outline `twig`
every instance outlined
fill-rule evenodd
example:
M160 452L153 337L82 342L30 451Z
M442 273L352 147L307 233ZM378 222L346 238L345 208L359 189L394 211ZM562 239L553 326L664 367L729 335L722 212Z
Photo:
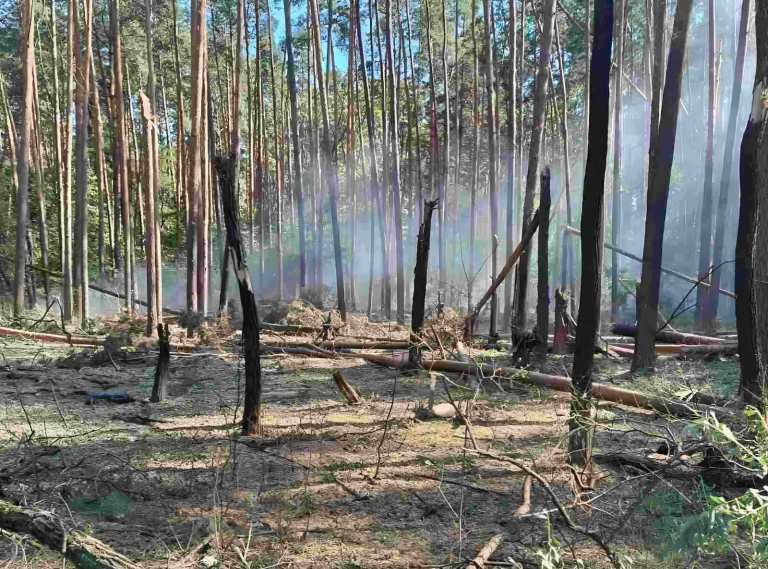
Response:
M570 516L566 508L562 503L548 482L541 475L531 468L520 462L511 458L499 455L492 452L477 449L470 451L482 456L511 464L537 480L549 495L561 516L570 529L592 539L604 552L616 569L621 567L619 559L603 538L599 532L587 528L576 524Z

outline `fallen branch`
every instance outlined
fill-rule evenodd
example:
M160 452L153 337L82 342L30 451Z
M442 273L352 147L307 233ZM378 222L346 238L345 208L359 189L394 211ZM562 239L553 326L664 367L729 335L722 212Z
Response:
M78 530L66 531L62 520L50 512L33 508L20 506L4 500L0 500L0 528L13 533L29 535L52 550L60 553L77 567L83 569L140 569L141 566L119 553L103 542Z

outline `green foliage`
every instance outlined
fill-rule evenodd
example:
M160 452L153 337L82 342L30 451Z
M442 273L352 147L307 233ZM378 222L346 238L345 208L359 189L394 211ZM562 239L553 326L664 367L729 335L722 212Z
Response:
M118 491L114 490L106 496L94 498L83 497L75 498L69 501L69 505L73 510L85 513L95 514L107 518L120 518L125 516L132 508L132 500L126 495Z
M656 531L665 537L661 553L665 558L680 554L688 556L738 554L749 563L749 567L765 567L768 562L768 485L758 489L753 488L734 498L719 495L706 485L701 483L691 497L676 491L664 491L656 493L645 500L644 505L647 512L657 518ZM695 421L693 428L702 439L712 441L723 454L724 458L751 470L762 477L768 474L768 453L765 449L768 438L768 432L763 415L753 408L745 410L749 440L742 434L738 435L729 427L712 415Z

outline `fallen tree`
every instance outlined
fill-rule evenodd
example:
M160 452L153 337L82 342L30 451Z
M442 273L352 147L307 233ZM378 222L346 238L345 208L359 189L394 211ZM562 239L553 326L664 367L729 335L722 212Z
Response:
M685 333L669 330L661 330L656 333L656 341L660 342L690 345L723 345L729 343L726 339L695 334ZM612 333L619 336L631 337L635 337L637 330L637 326L633 324L616 323L612 327Z
M473 333L474 323L480 314L484 306L493 296L498 288L504 281L527 248L539 226L540 220L539 210L537 209L527 226L525 232L522 236L520 241L507 260L505 264L488 289L475 306L471 313L467 316L465 324L465 333L469 338Z
M592 383L591 396L595 399L648 410L684 418L694 418L705 412L715 413L719 416L732 416L734 412L723 408L705 405L695 405L615 387L599 383ZM490 364L481 364L465 363L447 360L425 360L422 365L426 370L462 373L487 377L494 376L567 393L572 393L572 382L570 378L546 374L515 368L500 368Z
M78 336L73 336L30 331L4 327L0 327L0 336L16 337L45 342L64 343L72 345L98 346L104 344L106 338L100 337Z
M701 280L662 266L660 269L662 273L669 275L694 285L705 287L709 287L709 284ZM629 252L614 246L605 241L604 247L617 253L625 257L636 261L642 263L642 258ZM719 294L735 299L736 297L735 293L718 287ZM581 232L577 229L566 225L565 230L570 233L580 236Z
M0 500L0 528L13 533L31 536L43 545L61 554L80 569L140 569L140 566L116 551L104 542L77 530L66 531L64 521L51 512L29 507L23 507L5 500Z

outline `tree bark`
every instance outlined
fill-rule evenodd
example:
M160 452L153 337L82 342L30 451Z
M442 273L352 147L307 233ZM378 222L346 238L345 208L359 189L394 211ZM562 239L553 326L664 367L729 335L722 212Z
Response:
M743 80L743 74L749 23L751 12L752 0L742 0L742 5L737 49L734 75L731 93L729 115L724 146L723 166L720 175L720 188L717 203L712 265L717 268L722 264L725 238L726 222L732 182L731 175L733 160L733 149L735 141ZM712 327L717 317L719 306L719 295L714 294L709 297L709 301L705 317ZM719 290L722 272L716 269L711 276L712 290Z
M611 242L614 247L620 247L622 211L622 176L623 112L623 80L624 36L627 7L626 0L620 0L616 3L617 21L615 38L616 48L615 62L616 66L615 77L613 121L613 165L611 197ZM613 248L611 256L611 321L616 322L619 316L621 291L619 281L620 270L619 255Z
M150 402L161 402L166 398L169 373L170 357L170 336L168 324L162 324L158 323L157 326L159 353L155 371L153 387Z
M315 32L313 36L315 52L316 71L323 123L324 172L328 175L329 197L336 273L337 303L342 321L346 322L347 315L346 310L343 268L343 261L338 213L338 170L332 137L325 79L322 67L322 54L320 46L320 32L319 15L316 0L309 0L309 8ZM399 171L397 183L399 187Z
M608 146L611 51L612 47L614 10L613 0L597 0L594 9L594 37L592 47L589 90L590 108L587 162L585 168L581 228L582 275L574 360L572 373L574 397L571 404L569 447L569 460L576 465L587 466L591 459L592 426L589 421L594 351L600 317L601 276L600 271L603 249L601 241L603 218L604 188Z
M541 173L539 211L538 246L537 311L537 317L536 336L538 341L537 348L538 353L546 354L548 346L549 316L549 306L550 302L549 293L549 219L551 198L550 197L550 185L551 175L548 165Z
M291 0L284 0L285 32L285 48L287 56L287 75L290 104L290 126L292 142L293 192L296 198L298 210L299 251L299 286L302 290L307 286L305 216L301 147L298 124L299 114L294 53L293 49L291 7Z
M22 25L22 34L20 38L20 54L22 61L22 92L23 100L17 169L18 183L16 205L16 243L14 297L14 316L20 316L24 308L24 290L26 270L26 255L21 253L26 250L27 227L29 216L29 193L31 142L33 115L33 89L35 29L35 21L32 0L22 0L19 6Z
M230 155L228 159L216 158L215 162L223 206L227 244L233 257L233 268L238 281L239 292L243 313L242 341L245 360L245 393L242 431L243 435L258 435L261 431L261 395L262 391L260 357L260 346L258 312L243 249L238 219L238 211L236 197L234 193L234 157Z
M663 241L672 164L674 156L677 122L680 104L683 64L686 47L692 0L680 0L677 6L669 55L657 139L657 147L651 150L649 164L649 180L641 283L638 289L638 333L635 344L635 353L632 365L633 370L652 368L656 360L654 339L657 322Z
M409 359L412 364L418 364L421 359L419 343L425 315L425 305L430 242L431 238L431 222L434 210L439 204L434 200L424 202L424 218L420 226L418 236L416 262L414 273L411 328L411 343L409 353Z
M523 227L525 228L530 222L533 211L533 203L539 167L542 141L544 132L549 65L556 5L555 0L544 0L541 13L542 25L537 73L534 96L534 105L531 129L531 133L523 209ZM526 306L530 253L526 252L523 256L518 271L518 285L516 303L516 316L515 320L518 328L524 329L526 325Z
M488 162L490 211L491 271L491 280L496 279L498 268L497 244L498 234L497 155L496 124L496 97L494 80L494 53L495 49L492 33L492 11L491 0L483 0L483 13L487 59L486 76L488 147ZM489 333L492 339L498 335L497 326L497 318L498 310L496 293L494 288L491 296L490 317L490 328ZM546 0L553 4L555 0ZM523 257L527 254L523 251Z
M756 0L757 63L751 113L743 137L741 146L740 175L741 186L738 230L735 255L736 259L735 276L737 298L736 310L740 363L740 392L743 400L764 412L765 403L764 399L766 382L768 378L768 348L764 345L768 340L768 327L764 321L768 316L768 271L764 266L767 260L764 245L768 232L766 186L768 182L768 140L765 133L768 125L768 112L765 106L764 95L768 82L768 0Z

